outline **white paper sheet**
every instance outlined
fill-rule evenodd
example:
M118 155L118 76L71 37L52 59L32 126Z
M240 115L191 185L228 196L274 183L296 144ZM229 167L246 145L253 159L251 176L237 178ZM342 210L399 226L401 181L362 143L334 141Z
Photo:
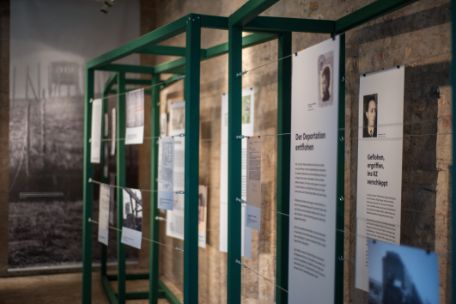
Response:
M357 230L355 287L368 291L368 249L366 236L373 239L396 243L400 242L402 171L404 87L405 75L404 66L366 75L360 77L359 110L357 193Z
M247 188L246 225L248 227L259 231L261 224L261 176L262 142L260 138L256 137L251 137L247 139L247 183L246 188Z
M169 135L174 137L173 177L174 198L173 209L167 211L166 231L166 235L172 237L183 240L184 238L184 195L178 193L184 191L184 179L185 143L185 137L180 136L185 133L185 101L179 101L170 105L170 122Z
M220 180L220 228L219 241L220 239L219 250L222 252L227 252L228 220L228 192L227 188L228 184L228 110L228 95L222 94L221 117L221 148L220 153L221 157ZM243 89L242 96L242 135L247 136L253 136L254 130L254 100L255 92L253 88ZM252 231L249 227L245 227L245 206L242 207L242 218L241 222L243 226L241 228L242 256L247 257L251 257L251 247ZM242 157L241 170L241 198L246 201L246 195L247 189L246 185L247 175L247 168L246 164L247 156L247 144L246 140L242 140L242 149L241 153Z
M130 91L126 93L126 126L125 143L126 145L137 144L142 144L144 136L144 89L137 89L139 90Z
M104 245L108 246L109 234L109 227L110 205L110 189L109 185L101 184L99 192L99 205L98 228L98 241Z
M164 210L173 210L174 192L173 186L174 148L174 141L172 137L166 137L159 140L158 182L158 208Z
M101 153L101 141L102 129L101 131L102 125L102 99L94 99L92 102L92 107L91 130L91 163L100 163Z

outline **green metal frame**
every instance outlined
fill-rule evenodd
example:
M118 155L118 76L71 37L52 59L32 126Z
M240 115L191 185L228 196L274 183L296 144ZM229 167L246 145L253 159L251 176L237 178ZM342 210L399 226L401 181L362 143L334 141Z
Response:
M198 209L196 204L191 204L198 199L198 155L200 62L228 53L229 66L228 143L228 206L227 303L241 303L241 206L236 201L241 191L241 143L237 136L241 134L242 54L242 49L273 40L278 38L278 90L277 133L290 133L291 101L291 58L287 57L292 51L292 32L323 33L334 35L341 34L362 24L416 1L404 0L379 0L337 20L319 20L257 16L280 0L250 0L229 17L190 14L96 58L87 63L85 77L84 144L83 279L83 303L91 303L91 275L92 269L91 226L93 186L89 181L93 171L90 159L91 100L94 96L94 71L110 71L116 73L106 82L102 97L112 94L123 93L139 85L153 85L145 92L151 95L151 137L159 137L159 98L161 90L183 79L185 83L186 117L185 145L194 149L185 149L185 188L184 303L198 303ZM157 303L158 298L165 298L172 303L180 303L178 298L158 277L158 244L150 243L150 262L148 274L127 274L125 268L125 248L120 242L120 232L118 238L118 263L116 275L107 275L106 247L102 247L101 282L111 303L123 303L130 299L149 299L149 303ZM345 38L341 35L340 46L339 132L337 194L337 229L343 230L344 220L344 167L345 79ZM288 273L289 218L277 214L276 279L276 303L282 304L287 303ZM290 138L279 135L277 155L277 210L282 214L289 214ZM120 64L114 62L133 53L182 57L154 66L143 66ZM343 303L343 235L337 232L336 243L336 260L335 303ZM229 42L201 50L201 28L228 30ZM119 141L116 154L117 174L117 185L125 186L124 142ZM159 226L155 218L157 214L157 193L151 193L150 233L152 240L159 237ZM121 139L124 132L125 94L119 94L117 102L117 137ZM132 293L126 292L125 281L139 279L149 279L149 291ZM156 189L158 147L155 141L151 141L151 189ZM159 45L163 41L181 34L186 34L186 45L182 47ZM126 77L126 73L150 75L152 79L131 79ZM453 24L453 52L455 52L456 29ZM111 285L111 281L117 281L118 289L116 294ZM456 157L455 147L456 137L453 133L453 156ZM122 208L118 208L118 221L122 221ZM121 205L121 192L119 188L117 205ZM242 38L242 31L255 32ZM452 63L452 72L456 74L456 64ZM162 80L164 74L172 74L169 78ZM456 206L456 202L453 196L451 206ZM452 267L452 273L456 275L456 267ZM455 292L452 303L456 303ZM454 207L451 215L456 215ZM453 89L456 83L453 78ZM456 255L453 250L453 260Z

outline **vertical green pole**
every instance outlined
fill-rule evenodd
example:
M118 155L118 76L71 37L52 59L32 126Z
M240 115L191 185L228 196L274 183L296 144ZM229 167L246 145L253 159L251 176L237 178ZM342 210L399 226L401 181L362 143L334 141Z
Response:
M85 96L84 119L84 161L83 184L83 279L82 302L84 304L91 304L91 290L92 268L92 245L91 241L92 229L92 225L89 221L92 215L93 186L89 181L92 175L92 167L90 161L90 145L91 123L92 107L91 100L94 94L94 69L86 69L85 74Z
M289 215L290 167L290 135L277 135L277 174L276 178L277 182L277 211L276 220L277 224L276 255L276 284L282 288L276 288L276 304L286 304L288 301L288 295L283 289L288 289L288 267L289 233ZM280 35L278 41L278 79L277 134L286 134L291 132L291 64L292 62L291 57L283 58L287 56L291 55L292 41L292 37L291 32L287 32Z
M158 138L160 134L159 126L160 116L160 109L159 105L160 97L160 88L156 85L160 80L159 75L153 74L152 79L151 106L151 131L150 133L152 138L151 143L150 160L151 158L150 179L150 187L152 191L150 194L150 238L153 240L158 240L159 236L159 223L155 219L158 214L157 211L157 192L154 191L159 188L157 187L158 169ZM156 304L158 300L158 281L159 277L158 273L159 261L159 246L154 242L150 242L150 252L149 275L149 304Z
M185 163L184 226L184 303L189 304L198 304L198 196L199 174L199 120L200 74L200 58L201 26L199 16L190 15L187 21L186 38L185 93Z
M452 38L452 50L451 73L452 97L452 153L451 180L451 230L451 244L450 248L451 256L451 280L452 284L451 293L451 303L456 304L456 232L456 194L454 190L456 187L456 168L455 164L456 156L456 118L456 60L455 62L456 54L456 0L451 0L451 8Z
M237 303L241 303L241 266L236 262L241 260L241 204L237 202L237 198L241 198L241 140L236 138L242 131L241 119L242 107L242 33L241 27L235 26L230 26L229 30L228 51L229 67L228 118L228 231L227 292L227 303L232 304Z
M341 33L340 38L339 73L339 99L338 122L338 143L337 178L337 190L336 213L336 259L335 294L335 298L334 303L339 304L343 303L343 295L344 279L343 275L344 271L344 192L345 167L344 165L345 153L345 73L345 35Z
M125 80L125 72L119 72L117 77L118 81L118 89L116 119L117 119L116 128L116 139L125 139L125 119L126 113ZM121 230L123 229L119 229L117 233L117 255L118 263L117 267L118 277L118 303L121 304L125 303L126 285L126 271L125 258L126 260L125 246L121 242ZM126 187L125 179L126 168L125 163L125 140L118 140L116 147L116 163L117 173L116 178L118 187ZM117 224L119 228L122 227L123 219L123 198L122 193L123 189L117 188Z
M103 175L101 181L105 183L109 183L109 178L104 175L104 169L105 165L109 166L108 160L106 157L105 151L107 143L106 140L107 138L104 132L105 128L105 123L107 123L105 120L105 114L107 114L109 109L108 104L106 86L103 91L103 97L102 109L103 114L102 119L102 130L103 128L102 136L103 140L101 143L101 160L100 164L103 169ZM107 246L103 244L99 244L101 245L101 281L107 274Z

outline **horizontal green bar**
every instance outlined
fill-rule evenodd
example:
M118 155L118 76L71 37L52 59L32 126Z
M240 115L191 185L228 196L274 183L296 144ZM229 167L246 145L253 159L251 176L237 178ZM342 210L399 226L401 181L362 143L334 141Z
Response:
M162 90L163 89L177 82L178 81L183 80L185 77L182 75L174 75L168 78L169 79L164 80L161 86Z
M252 46L269 41L278 37L274 34L266 33L257 33L243 37L242 44L243 48L251 47ZM155 73L176 73L181 72L181 68L185 66L185 58L180 59L160 64L155 67ZM228 53L228 43L223 43L206 49L205 55L201 60L206 60Z
M215 16L205 15L197 15L201 20L201 27L206 28L221 29L225 30L228 29L228 21L229 21L228 17Z
M348 15L343 17L336 21L335 34L340 34L345 32L353 28L366 22L409 4L418 0L378 0Z
M149 278L149 274L147 273L140 273L136 274L127 274L126 277L127 280L146 280ZM116 274L112 275L108 275L106 276L109 281L115 281L118 279L118 275Z
M87 63L87 68L98 68L103 65L111 63L118 59L125 57L135 52L141 48L150 45L157 44L165 40L182 33L185 31L187 22L190 16L184 16L169 24L160 27L122 46L104 54L97 57Z
M108 299L110 304L117 304L118 302L116 295L114 292L109 280L108 277L104 276L102 276L101 279L103 288Z
M158 45L154 45L152 46L146 46L142 48L141 48L135 53L146 54L157 55L178 56L182 57L185 56L185 47L168 46Z
M148 299L149 295L149 293L147 292L127 292L125 296L126 300L133 300Z
M154 68L150 66L126 65L128 64L106 64L96 69L99 71L104 71L119 72L130 73L149 74L153 74L154 72Z
M165 297L170 303L175 304L181 304L180 300L175 295L166 285L163 281L160 280L159 282L159 286L163 291L165 295Z
M151 80L149 79L126 79L125 81L128 86L128 84L135 85L149 85L151 84Z
M229 25L244 25L251 21L252 19L256 17L265 10L280 0L249 0L229 17Z
M247 24L243 26L243 30L247 31L280 32L297 32L320 33L333 33L335 28L335 21L324 20L308 19L293 18L273 17L265 17L261 16L253 19Z

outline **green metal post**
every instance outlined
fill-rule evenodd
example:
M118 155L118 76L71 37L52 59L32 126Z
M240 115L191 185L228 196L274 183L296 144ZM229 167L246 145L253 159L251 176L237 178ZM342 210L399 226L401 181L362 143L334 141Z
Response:
M91 125L92 107L91 100L94 94L94 69L86 69L85 76L85 96L84 119L84 161L83 184L83 267L83 279L82 302L84 304L91 304L92 265L92 245L91 241L92 229L92 225L89 221L92 215L93 186L89 181L92 175L92 166L90 162L91 157L90 152L90 143Z
M345 153L345 74L345 34L340 35L339 76L339 99L338 122L338 143L337 180L336 223L336 237L335 288L335 298L334 303L339 304L343 304L344 270L344 189L345 169L344 165Z
M228 250L227 294L227 304L241 303L241 265L237 262L241 260L241 205L237 200L241 195L241 140L237 138L242 132L241 118L242 108L242 29L236 25L229 28L229 51L228 49L229 68L228 117Z
M282 288L276 288L276 304L286 304L288 301L288 294L283 291L288 289L288 264L289 230L289 215L290 167L290 135L278 135L277 138L277 202L277 210L276 221L277 225L276 254L276 284ZM291 127L291 57L283 58L287 56L291 55L292 41L292 37L291 32L287 32L280 35L278 41L278 90L277 121L277 134L285 134L290 133Z
M159 128L160 114L160 109L159 105L160 97L160 89L158 85L154 85L160 81L159 75L153 74L152 79L151 112L151 131L150 133L152 138L151 143L150 157L151 161L150 176L150 186L152 191L150 194L150 238L153 240L158 240L159 236L159 223L155 219L158 214L157 209L157 192L153 191L157 189L158 167L158 143L157 143L160 132ZM156 304L158 300L158 281L159 277L158 273L159 261L158 257L159 251L159 246L154 242L150 242L149 285L149 304Z
M106 140L107 138L104 132L104 127L106 122L105 120L105 116L108 112L108 100L106 90L103 90L102 101L103 99L102 106L102 110L103 114L102 119L102 138L104 139L101 143L101 160L100 164L103 169L103 173L101 181L105 183L109 183L109 178L104 175L104 168L106 165L109 166L108 160L106 157L105 151L107 144ZM107 275L107 246L103 244L100 244L101 250L101 278Z
M121 72L118 75L118 90L116 110L116 138L125 138L125 126L126 106L125 88L125 73ZM125 258L126 260L125 246L121 242L121 229L119 229L117 233L117 255L118 263L117 267L118 277L118 303L121 304L125 303L126 283L125 285L126 277L126 269ZM126 172L125 159L125 140L118 140L116 146L116 165L117 171L116 178L118 187L126 187L125 179L126 180L125 174ZM117 187L117 218L118 228L122 227L123 219L123 189Z
M198 194L199 176L199 120L200 74L200 60L201 26L199 16L190 15L187 21L186 36L186 61L185 72L186 76L185 81L185 175L184 212L184 299L184 303L189 304L198 304Z
M456 187L456 168L455 164L456 156L456 118L456 60L455 62L456 54L456 0L451 0L451 8L452 38L452 50L451 73L452 97L452 156L453 162L451 168L451 220L451 244L450 248L451 256L451 280L452 284L451 293L451 303L456 304L456 232L456 194L454 190Z

